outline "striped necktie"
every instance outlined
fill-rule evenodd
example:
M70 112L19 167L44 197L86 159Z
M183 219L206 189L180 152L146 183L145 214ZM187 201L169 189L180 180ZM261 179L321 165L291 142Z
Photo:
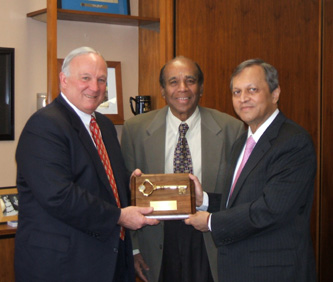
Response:
M118 208L121 208L119 196L117 187L112 168L110 162L104 143L102 139L101 132L99 127L94 116L91 117L90 126L90 130L97 149L99 155L103 164L106 173L112 190L117 204ZM125 232L124 227L121 226L120 235L120 237L123 241L125 237Z

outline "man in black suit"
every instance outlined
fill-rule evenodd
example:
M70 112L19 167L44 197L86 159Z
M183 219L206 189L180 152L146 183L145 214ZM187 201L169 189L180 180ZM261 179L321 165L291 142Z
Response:
M185 222L204 232L210 230L218 249L219 281L280 281L316 281L315 263L310 231L310 216L313 198L316 169L316 155L310 135L301 127L284 116L278 109L280 90L277 71L274 67L259 59L253 59L241 63L232 74L231 85L233 106L240 118L249 125L248 132L238 139L233 146L231 162L223 189L220 207L213 195L208 195L209 205L208 212L198 212ZM253 139L254 148L238 177L237 173L246 150L245 145L247 139ZM200 183L195 178L198 201L208 201L202 192Z
M22 132L16 152L17 168L17 184L19 195L19 222L16 236L15 255L15 271L16 281L134 281L134 268L131 241L128 231L123 232L124 228L137 229L147 224L156 224L157 220L149 219L144 216L153 210L149 208L128 207L129 193L129 182L114 126L110 120L95 110L104 98L107 79L107 68L105 60L99 53L89 47L82 47L74 50L65 58L60 76L61 93L51 104L32 115ZM110 183L99 154L96 148L100 148L90 131L90 122L95 118L99 126L107 157L113 171L115 183Z

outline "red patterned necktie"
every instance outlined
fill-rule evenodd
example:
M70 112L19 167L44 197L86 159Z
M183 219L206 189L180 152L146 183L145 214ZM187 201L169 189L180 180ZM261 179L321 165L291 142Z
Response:
M256 143L251 135L247 140L244 153L243 158L239 167L236 175L231 189L229 195L229 197L228 202L234 190L235 186L243 168L245 165L252 151L256 144Z
M193 168L190 150L189 147L187 140L185 136L189 128L189 126L185 123L181 123L179 126L179 136L177 144L175 149L174 156L174 173L193 173Z
M104 143L102 139L101 132L99 127L94 116L91 116L90 126L90 130L97 149L99 155L104 167L106 173L117 204L118 208L121 208L120 201L116 184L113 172L107 152ZM121 226L120 235L120 237L123 241L125 236L125 232L124 227Z

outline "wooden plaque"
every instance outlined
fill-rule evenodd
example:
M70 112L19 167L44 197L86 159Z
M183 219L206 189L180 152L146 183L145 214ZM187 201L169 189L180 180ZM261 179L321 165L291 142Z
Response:
M133 206L150 207L154 207L153 213L146 217L156 218L160 220L183 219L196 212L195 201L194 183L189 177L188 173L184 173L180 174L143 174L139 177L131 177L131 203Z

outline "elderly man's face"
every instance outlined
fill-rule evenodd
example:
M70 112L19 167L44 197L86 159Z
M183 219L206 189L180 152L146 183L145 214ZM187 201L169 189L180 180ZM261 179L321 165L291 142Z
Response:
M79 55L72 60L69 67L70 69L70 74L68 78L62 73L60 73L60 78L62 91L69 101L80 110L88 114L92 114L104 99L106 91L107 75L107 68L105 63L101 56L90 52L89 54Z
M203 91L203 85L199 86L198 81L197 73L197 69L194 63L190 60L183 58L185 59L178 59L170 63L165 67L164 74L165 84L165 88L161 88L162 95L165 99L171 110L174 115L183 121L187 119L192 115L196 108L198 104Z
M262 67L257 65L244 68L238 75L233 78L232 98L235 111L240 118L251 127L253 133L260 127L277 108L277 104L280 92L280 87L276 88L271 94L269 88L269 87L265 79L265 73Z

